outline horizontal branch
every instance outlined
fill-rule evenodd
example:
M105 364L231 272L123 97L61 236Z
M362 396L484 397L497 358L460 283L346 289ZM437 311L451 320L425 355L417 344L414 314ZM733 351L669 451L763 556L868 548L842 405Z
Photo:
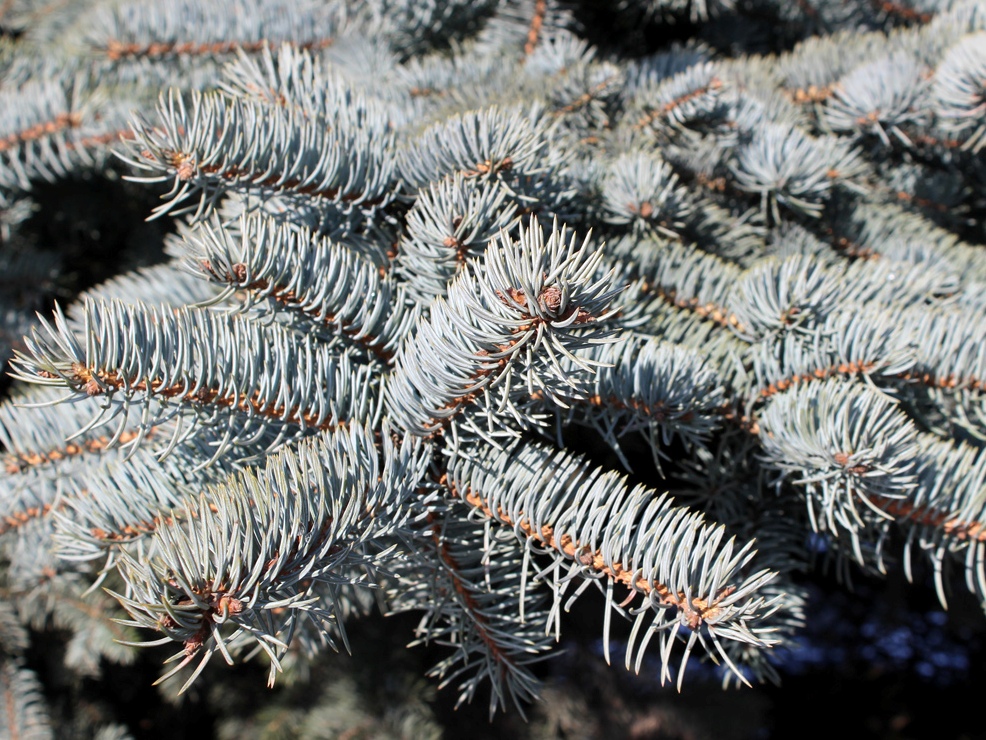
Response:
M232 264L230 275L223 275L216 271L207 259L199 262L202 269L223 282L237 281L241 289L257 293L277 303L282 307L301 312L314 321L337 329L340 334L363 347L388 365L393 359L394 353L380 344L380 337L366 334L363 327L355 327L341 323L334 314L324 314L318 306L314 306L304 300L291 289L277 284L266 279L258 279L245 283L248 267L242 263Z
M61 508L62 505L55 506L51 504L45 504L37 506L32 506L18 512L9 512L3 515L0 519L0 537L10 531L26 525L30 522L44 517L50 514L57 509Z
M972 376L961 377L951 373L947 375L940 376L929 372L905 372L897 376L904 380L919 383L928 387L949 390L970 390L986 392L986 381Z
M54 119L38 123L0 138L0 152L7 151L23 144L40 139L47 136L51 136L64 131L80 127L82 123L82 114L75 112L57 114Z
M745 331L745 327L735 314L731 313L728 308L712 303L703 303L696 297L691 298L679 297L678 292L675 288L666 288L649 283L645 281L641 283L641 287L644 292L656 295L672 306L690 311L702 318L717 324L725 328L732 328L741 333Z
M214 55L218 56L231 54L237 50L253 53L257 53L276 44L268 39L253 41L180 42L127 43L116 39L109 39L104 47L97 47L97 50L105 54L112 61L137 57L153 59L173 57ZM325 38L302 43L292 43L296 48L310 50L319 50L327 48L334 43L335 38Z
M123 390L146 392L160 398L174 399L195 406L212 406L245 412L286 423L299 424L318 430L324 430L347 427L347 421L329 417L320 421L318 414L306 412L299 408L289 408L260 400L259 391L252 396L240 394L229 396L214 388L203 388L189 393L187 383L181 382L169 386L160 380L145 380L133 382L114 371L98 370L94 371L79 363L72 365L72 378L90 397Z
M608 565L602 552L574 539L568 534L557 535L552 526L544 525L537 531L523 514L513 517L500 506L495 513L482 496L468 487L461 491L443 475L442 482L454 496L468 503L489 518L524 534L546 547L554 550L608 578L648 597L654 592L660 603L680 609L690 629L697 630L704 621L710 620L714 621L722 614L718 603L736 591L736 586L726 585L719 588L714 597L708 600L688 595L683 591L674 592L664 584L642 578L637 575L639 569L629 570L620 561Z
M98 454L108 449L113 437L108 435L101 436L67 444L63 447L39 452L25 452L8 455L5 461L6 474L13 475L24 472L30 468L60 461L85 454ZM115 443L121 445L138 438L146 439L156 433L158 427L152 427L142 433L138 431L125 431L117 437Z
M232 165L197 164L193 156L177 150L164 153L176 171L177 180L186 182L192 180L199 174L213 175L225 180L235 182L246 182L253 186L291 192L308 196L343 202L357 202L369 206L379 205L385 202L385 198L366 199L362 192L343 192L341 187L321 187L314 184L304 184L305 180L298 178L285 178L280 174L267 174L268 170L261 172Z
M638 131L652 123L658 118L667 115L683 105L707 93L717 91L723 87L723 80L714 76L704 86L696 88L678 97L663 104L654 110L650 111L639 119L635 127Z
M759 391L759 398L765 399L803 383L819 381L838 376L851 376L867 374L879 366L877 361L858 361L814 369L809 373L796 374L774 381ZM927 387L948 390L969 390L986 392L986 381L973 377L957 377L953 374L938 376L929 372L916 372L908 371L889 376L905 381L917 383Z
M898 520L905 520L911 523L932 527L941 530L947 535L961 541L967 540L982 542L986 541L986 525L979 521L962 519L949 512L927 506L918 506L908 501L897 498L871 497L869 501L882 511Z
M808 373L794 374L786 378L776 380L760 390L759 395L760 399L766 399L774 395L785 391L799 384L818 381L838 376L853 376L868 373L877 367L880 363L860 361L839 364L815 369Z

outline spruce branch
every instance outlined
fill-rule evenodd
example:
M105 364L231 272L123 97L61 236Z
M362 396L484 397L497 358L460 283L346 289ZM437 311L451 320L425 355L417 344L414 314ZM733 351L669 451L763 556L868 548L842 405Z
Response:
M517 539L491 522L473 522L466 515L469 509L461 502L430 495L421 502L427 514L417 532L408 571L390 597L393 611L420 610L424 612L417 628L415 644L435 643L448 646L453 651L430 671L442 680L440 688L457 681L459 685L459 704L472 700L479 686L487 681L491 684L490 713L511 707L523 712L523 705L538 696L540 683L530 666L545 659L555 639L543 629L547 619L544 593L526 586L532 565Z
M390 363L400 339L406 335L417 314L402 288L376 266L342 244L303 229L274 224L262 215L242 216L234 233L214 219L185 234L186 267L200 277L223 286L224 290L212 300L219 302L237 293L244 293L249 297L238 306L243 312L258 303L267 305L269 311L291 313L326 330L327 334L341 337L354 346L360 346L384 363Z
M617 225L631 224L635 230L651 228L663 236L676 238L692 208L688 198L671 167L655 154L637 152L622 155L612 163L602 184L605 210L604 220Z
M650 130L657 135L675 135L670 132L665 134L660 130L664 124L676 128L682 128L707 122L718 122L726 117L728 108L723 98L724 82L713 63L698 64L682 71L663 81L654 89L645 88L640 91L633 106L640 112L634 127L639 130Z
M881 502L906 499L916 485L917 431L910 419L888 398L863 386L828 379L822 383L797 386L772 398L759 418L761 443L767 465L804 489L812 527L817 531L826 531L849 537L860 560L859 533L890 518L880 507Z
M7 596L16 602L22 620L37 630L51 625L72 635L66 644L65 667L82 675L98 677L102 669L102 660L125 665L133 662L135 655L133 648L125 643L134 639L135 635L132 630L114 621L121 614L118 604L106 594L92 588L86 576L79 572L60 567L58 571L50 567L31 580L21 579L14 580Z
M544 45L577 25L571 10L557 0L506 0L498 4L496 14L486 23L479 36L479 46L483 52L509 60L516 59L522 64Z
M986 76L986 53L984 49L986 34L981 32L967 37L951 48L936 70L931 90L934 109L943 129L950 134L957 134L964 139L963 148L978 153L986 143Z
M502 110L495 106L479 111L466 113L430 127L399 154L399 171L406 190L413 192L447 176L459 175L468 179L489 180L499 183L519 205L531 211L545 209L549 212L561 206L575 195L575 189L566 170L571 160L571 154L551 144L554 130L558 122L546 116L538 105L525 110L518 108Z
M913 572L912 557L920 551L930 559L934 572L934 582L939 599L946 606L947 585L944 576L946 557L963 560L966 587L981 600L986 594L986 567L983 556L986 540L986 508L986 458L981 450L964 444L956 445L923 435L919 441L921 445L917 483L914 495L907 500L885 501L882 508L906 528L907 536L904 552L905 573L911 578Z
M399 243L396 269L417 301L424 303L439 295L445 295L450 282L465 265L468 258L478 258L501 231L510 229L515 223L516 204L507 201L508 191L494 181L479 181L457 173L451 178L445 178L420 191L405 220L405 234Z
M592 362L579 359L572 353L608 339L612 332L595 326L613 314L609 304L620 290L613 285L613 273L601 273L602 252L590 250L588 237L579 245L576 236L555 224L547 238L540 224L534 219L516 241L504 232L480 261L474 261L451 283L446 298L436 297L412 334L403 342L395 360L395 368L385 387L388 410L397 425L415 435L430 436L442 431L464 406L493 391L499 398L485 409L489 419L512 403L511 394L517 384L528 399L536 393L557 399L579 388L559 361L568 357L585 370ZM515 410L513 416L519 420L524 416Z
M627 333L612 343L595 347L585 356L600 364L589 381L585 399L574 402L566 421L578 420L595 428L614 450L629 471L631 465L620 448L619 439L630 432L643 431L648 435L656 464L660 470L661 447L677 437L690 446L702 444L720 425L722 408L727 403L720 378L699 353L651 338Z
M159 126L139 119L132 124L134 136L122 158L140 172L149 173L135 179L148 182L174 182L166 203L155 210L155 215L192 213L195 221L206 217L216 207L218 199L228 190L294 197L304 203L325 204L344 215L354 208L372 210L390 203L394 196L394 164L389 152L394 138L385 119L368 119L357 104L340 109L331 130L291 109L273 108L256 102L213 94L192 93L190 106L173 90L159 103ZM186 205L187 201L195 198L199 202Z
M388 539L400 533L408 515L407 502L424 471L419 447L408 442L397 448L385 433L379 453L370 430L355 424L352 428L300 442L296 447L272 454L263 469L236 474L184 507L182 517L155 530L152 556L122 550L117 565L128 586L125 594L114 594L132 617L125 624L161 632L166 636L147 645L177 640L185 647L171 659L180 662L160 680L164 680L194 662L198 663L181 690L187 689L216 652L232 664L235 653L246 645L263 650L272 661L268 680L272 683L300 622L330 623L337 618L331 605L316 597L316 586L365 582L369 571L384 565L395 553Z
M654 265L648 265L646 261L641 265L645 291L654 293L667 303L678 308L688 310L705 319L727 328L732 326L741 333L746 330L741 321L727 306L727 297L741 273L733 264L701 251L688 248L672 242L650 259Z
M607 626L611 608L620 613L639 596L639 604L628 610L635 623L627 648L626 665L639 667L651 638L659 638L663 680L670 677L670 649L684 627L688 638L678 677L679 688L690 652L698 643L715 659L721 658L741 677L724 649L723 642L739 641L764 649L773 643L768 633L763 632L757 622L776 608L776 602L764 599L757 592L776 575L767 569L751 573L747 568L753 556L752 542L737 548L733 539L724 542L724 529L704 524L701 514L673 505L670 499L640 485L631 490L620 477L594 469L575 456L537 445L522 443L475 459L455 458L450 463L447 483L456 496L514 532L529 547L549 553L568 574L602 586L607 600ZM555 601L553 617L558 620L560 601L570 582L568 578L554 581ZM613 589L618 583L631 592L620 604ZM609 653L609 626L603 636L607 658ZM667 555L671 551L677 553L674 563Z
M740 148L735 163L730 165L730 171L738 190L759 194L762 213L769 214L775 223L781 220L780 205L813 218L819 218L834 182L857 172L857 166L850 166L855 156L835 142L834 147L844 151L836 151L824 140L812 140L794 126L769 123L756 129L750 142Z
M986 268L977 216L984 207L982 2L621 0L603 28L579 28L597 10L545 0L303 0L113 0L64 5L48 2L7 5L0 56L0 256L0 334L17 348L12 398L0 406L0 570L0 642L17 668L39 630L69 630L66 666L80 676L132 658L137 628L177 647L164 672L188 689L217 653L230 663L258 656L298 686L270 711L300 733L341 732L350 717L368 731L425 726L374 718L361 702L333 705L316 662L326 647L348 646L347 623L373 611L417 613L413 641L445 649L431 673L466 702L489 689L489 709L520 710L540 692L538 663L555 651L566 611L593 585L604 594L603 647L611 653L613 615L629 619L626 665L641 670L654 643L662 679L680 682L693 654L726 664L724 685L777 677L776 653L797 638L816 561L885 574L902 548L905 576L926 560L943 604L956 574L980 602L986 600L986 342L981 325ZM57 231L117 169L102 157L126 119L134 121L120 152L135 179L170 187L155 215L185 216L163 242L170 262L104 282L18 340L51 284L53 263L30 256L42 233L71 250L109 232L88 212L64 241ZM607 443L626 469L651 455L670 493L632 485L569 448L612 459ZM688 18L668 48L644 57L652 24ZM263 707L217 723L227 733L268 727ZM86 273L112 261L99 246ZM778 54L752 53L766 41Z
M737 334L747 342L756 342L788 333L810 333L826 320L827 316L837 308L841 295L840 285L833 275L826 270L823 264L809 256L793 256L781 262L764 260L741 277L728 298L728 303L734 312L737 320Z
M11 482L19 476L28 476L38 468L50 467L72 462L86 455L98 456L110 448L111 436L96 430L76 437L69 441L67 429L81 429L99 410L97 400L90 399L77 403L63 403L66 399L66 393L50 387L34 386L0 404L0 441L5 451L4 468L7 482ZM122 445L133 440L137 434L133 431L125 431L118 442ZM144 437L152 437L160 432L157 428L149 428Z
M891 55L862 65L840 80L831 99L826 103L825 121L832 130L839 132L851 131L876 134L887 147L891 145L891 134L905 146L912 144L904 129L913 126L921 126L927 123L927 101L928 85L927 76L919 61L908 53Z
M41 685L34 672L12 661L4 660L0 665L0 697L3 703L3 711L0 711L0 730L7 738L37 738L41 739L53 737L51 724Z
M894 323L894 317L886 311L866 311L862 306L841 304L838 310L829 314L815 332L806 335L786 334L774 342L764 342L754 348L753 363L759 398L765 399L799 384L815 382L834 377L862 377L872 384L889 382L896 378L907 378L915 363L914 353L908 335Z
M93 13L86 33L88 45L114 63L136 58L158 61L175 57L205 56L226 57L239 50L257 52L278 44L289 43L303 49L321 49L331 44L344 19L342 4L332 3L321 6L315 3L265 2L258 0L227 0L206 4L185 0L169 0L163 3L143 1L124 7L104 6Z
M93 166L102 161L110 145L129 137L126 125L127 99L107 100L96 88L95 82L81 72L63 73L53 78L29 79L19 86L7 85L0 93L0 185L4 190L29 190L34 182L43 181L54 182L79 169Z
M105 558L101 573L105 574L114 565L117 552L153 533L160 525L173 523L183 505L195 499L202 486L221 477L221 469L192 472L186 462L187 450L178 450L166 460L160 460L152 449L138 449L132 455L69 485L54 514L56 532L54 538L59 557L67 561L89 561Z
M98 454L109 448L111 441L111 437L107 435L101 435L97 437L86 439L80 443L68 442L60 447L41 451L8 455L6 462L6 472L10 475L23 472L32 467L56 463L75 456L89 454ZM138 438L139 432L133 431L121 433L114 443L124 446ZM147 439L154 436L158 431L158 427L151 427L144 433L143 438Z
M86 300L83 333L73 332L59 310L53 324L44 322L17 361L16 376L29 382L66 388L78 394L106 399L89 422L79 431L91 429L120 417L110 444L119 444L131 410L139 410L138 435L130 443L139 444L150 429L186 409L194 412L175 425L170 449L202 427L222 429L212 459L216 460L234 444L252 444L268 430L275 429L270 446L318 430L375 419L378 406L369 369L355 364L348 354L336 355L308 337L301 337L275 325L263 327L230 315L202 309L185 308L166 311L120 303Z

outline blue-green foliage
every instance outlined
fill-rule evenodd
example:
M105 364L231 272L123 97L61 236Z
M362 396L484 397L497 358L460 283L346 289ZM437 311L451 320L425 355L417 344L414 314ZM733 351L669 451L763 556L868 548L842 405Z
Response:
M176 642L173 675L184 692L217 654L230 663L260 655L273 682L282 669L295 675L326 646L348 646L345 623L373 608L422 615L413 640L449 648L432 673L467 699L487 691L491 713L536 699L540 684L533 666L549 657L579 594L595 586L606 603L603 637L608 658L611 620L630 620L625 666L639 669L650 646L665 678L681 684L690 655L726 664L730 683L776 678L771 651L792 641L801 622L811 538L822 538L837 566L875 573L929 559L943 604L956 570L979 600L986 598L986 327L980 319L986 282L986 10L974 0L902 3L622 0L611 30L682 20L707 36L632 60L581 25L580 7L544 0L318 2L94 0L65 9L55 2L14 2L6 23L20 35L0 55L0 273L20 281L0 295L0 341L14 345L14 392L0 408L7 471L0 479L2 693L23 706L23 734L48 732L35 677L20 664L27 624L53 623L85 637L66 658L77 672L132 658L131 645ZM167 190L150 217L176 220L167 264L117 277L49 316L30 320L31 298L54 265L26 259L18 235L37 182L120 176ZM735 23L734 49L759 38L753 27L766 16L799 43L777 55L718 53L712 43ZM613 451L621 472L565 448L588 430ZM625 478L649 468L664 476L678 498Z

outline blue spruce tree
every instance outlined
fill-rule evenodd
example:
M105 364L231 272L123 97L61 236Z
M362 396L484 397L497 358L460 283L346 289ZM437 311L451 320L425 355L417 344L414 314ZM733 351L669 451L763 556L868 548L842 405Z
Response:
M0 713L0 735L49 737L61 733L25 660L34 628L66 631L65 669L80 676L135 659L135 645L171 645L161 680L170 695L191 689L211 663L259 660L270 683L315 681L324 651L351 648L349 630L366 614L414 615L406 640L443 649L431 675L463 701L523 714L542 692L540 664L551 657L583 593L600 594L603 655L634 672L656 657L661 680L681 686L693 660L720 663L725 686L777 679L776 658L803 627L807 582L826 565L844 575L930 572L942 606L957 586L986 601L986 328L980 319L986 282L986 6L977 1L622 0L609 8L544 0L234 0L14 1L0 9L0 345L14 381L0 410L5 471L0 478L0 688L13 712ZM163 263L127 270L47 310L61 275L57 252L37 254L27 226L53 183L115 183L121 178L162 196L148 216L168 226ZM330 736L346 727L330 691L296 718L295 737ZM423 709L396 719L362 719L376 736L437 732ZM99 737L127 737L127 729L108 716ZM678 39L653 50L654 28Z

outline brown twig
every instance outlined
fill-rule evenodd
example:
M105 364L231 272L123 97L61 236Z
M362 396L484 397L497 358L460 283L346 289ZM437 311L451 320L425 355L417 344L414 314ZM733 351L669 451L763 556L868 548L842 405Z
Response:
M175 168L178 179L182 181L190 180L200 173L217 176L221 179L229 181L245 181L255 186L286 190L315 197L352 202L358 201L363 197L363 193L342 193L341 188L321 187L312 184L303 185L302 180L295 178L284 179L281 175L276 174L263 176L267 173L257 173L240 167L215 164L197 165L194 155L182 152L172 151L164 153L169 165ZM383 204L382 198L363 201L370 206Z
M113 38L97 50L104 52L110 60L115 61L130 57L140 57L156 59L181 56L228 55L238 49L252 53L277 45L267 38L256 41L177 42L126 43ZM334 42L334 38L326 38L291 45L304 50L317 50L326 48Z
M70 112L56 115L53 120L41 122L22 130L10 134L0 139L0 152L7 151L23 144L56 134L63 131L78 128L82 123L82 114L77 112Z
M69 443L62 447L43 452L16 453L7 456L5 466L7 475L13 475L23 472L29 468L63 460L88 453L97 454L106 450L112 437L108 436L101 436L96 438L87 439L77 443ZM140 431L131 431L122 433L117 440L118 444L124 444L140 436ZM152 427L144 432L144 437L150 437L157 431L158 427Z
M528 31L524 48L524 58L529 57L534 51L539 41L547 11L547 0L536 0L535 5L534 13L528 28Z
M660 116L664 116L687 102L708 92L720 89L723 85L723 81L717 77L713 77L708 84L704 86L691 91L665 104L659 108L649 112L640 119L635 126L638 131L651 123Z
M476 602L464 579L460 574L461 568L451 552L447 542L442 537L441 521L429 512L427 520L431 533L431 537L440 558L452 583L453 588L471 618L480 639L488 649L490 654L498 665L505 665L512 666L512 662L492 635L488 621Z
M129 390L150 393L157 396L195 405L229 408L294 424L301 424L320 430L346 427L348 422L329 419L322 421L312 414L301 409L287 409L270 402L261 402L256 393L251 398L244 395L230 396L220 395L219 391L209 388L202 388L194 392L188 392L186 384L180 382L167 387L160 380L144 380L134 383L122 377L116 371L92 370L77 362L72 368L73 380L91 396L106 394L106 386L115 391L125 387Z
M728 308L711 303L702 303L697 297L687 298L678 296L677 289L648 284L644 284L642 288L644 292L656 295L674 307L691 311L702 318L713 322L725 328L732 328L741 333L745 332L745 327L735 314L731 313Z

